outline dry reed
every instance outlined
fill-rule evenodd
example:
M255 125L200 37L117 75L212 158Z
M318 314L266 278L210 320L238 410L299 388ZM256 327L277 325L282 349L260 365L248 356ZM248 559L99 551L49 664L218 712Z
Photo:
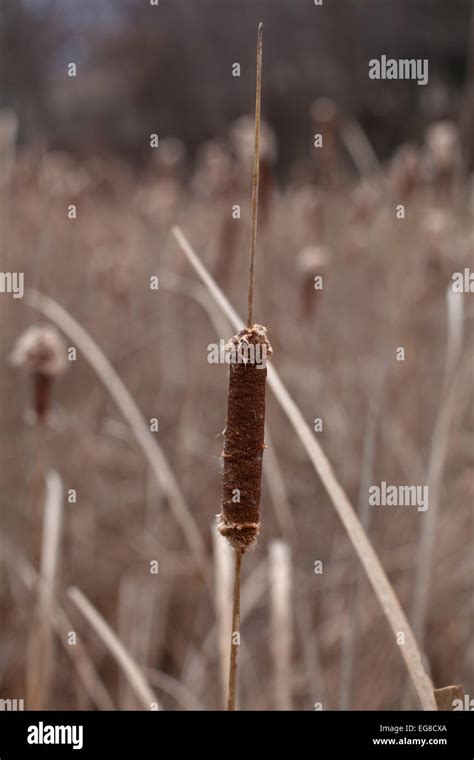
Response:
M51 470L46 476L46 495L44 512L40 575L39 579L37 604L33 614L27 657L27 707L32 710L44 709L48 701L51 688L54 664L54 641L51 623L60 550L63 515L63 486L59 474Z
M158 698L150 687L142 671L115 633L97 610L78 588L69 588L68 595L116 660L128 682L144 709L149 710L160 708Z
M114 710L115 706L92 661L80 641L76 641L75 647L68 644L68 637L73 628L72 623L56 599L53 599L49 611L51 624L54 628L59 641L76 670L79 680L82 684L92 704L99 710ZM41 578L34 568L22 554L17 546L13 546L5 537L0 536L0 554L13 569L27 590L31 592L35 591L41 583Z
M457 392L457 377L462 355L464 314L463 295L455 293L449 285L446 294L447 322L446 360L440 402L433 432L427 471L427 480L430 503L429 508L423 515L415 573L412 609L412 623L414 631L421 645L423 644L429 600L430 580L432 569L432 561L439 515L443 472L448 451L449 434Z
M228 669L228 644L231 637L232 593L232 569L233 565L231 551L228 543L222 540L215 524L211 526L213 540L214 560L214 602L217 627L219 658L219 663L223 694L225 704L227 693Z
M270 543L269 554L269 568L271 611L271 645L274 663L275 683L274 690L275 706L277 710L292 710L292 683L291 672L293 629L292 596L292 570L290 549L284 541L275 540Z

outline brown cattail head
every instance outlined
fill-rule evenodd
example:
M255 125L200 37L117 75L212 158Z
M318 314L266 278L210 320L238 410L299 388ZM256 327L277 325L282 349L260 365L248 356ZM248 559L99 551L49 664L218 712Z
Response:
M154 160L153 165L158 174L161 179L165 178L179 180L183 178L186 163L187 153L185 144L179 138L173 137L169 137L161 140L159 150L153 152L153 156Z
M455 124L448 121L442 121L431 125L427 131L426 138L426 154L425 158L427 166L426 168L430 179L437 180L444 180L449 177L459 169L459 164L461 160L461 153L459 132Z
M10 358L11 364L24 369L30 373L33 382L34 400L34 407L38 420L41 424L45 421L50 404L51 389L54 378L63 373L66 368L66 349L63 339L54 327L48 325L30 326L18 339Z
M202 199L218 199L232 191L234 187L234 169L231 155L228 149L217 140L213 140L203 144L198 152L195 171L191 186L196 196Z
M341 162L340 147L338 135L338 129L340 118L339 110L335 102L331 99L327 97L318 97L311 106L311 116L316 133L322 135L322 150L315 151L316 160L321 181L331 186L338 183L340 176Z
M316 245L311 245L302 249L298 255L297 260L297 266L301 279L301 308L303 317L309 317L320 303L322 290L317 288L315 284L317 276L322 277L326 273L330 258L329 249L324 246Z
M223 491L222 512L219 518L219 529L235 549L243 553L256 542L260 521L261 482L264 442L266 375L266 360L272 356L272 349L267 337L266 327L256 324L243 330L229 341L226 348L230 367L227 420L223 456Z
M423 172L421 156L420 152L417 147L409 144L404 144L395 153L390 165L388 172L388 185L393 194L405 199L412 197L415 193L423 185Z
M92 178L90 174L86 168L78 163L73 156L65 152L59 151L52 151L45 154L42 158L39 173L39 182L41 192L49 196L67 196L72 197L76 196L91 186Z

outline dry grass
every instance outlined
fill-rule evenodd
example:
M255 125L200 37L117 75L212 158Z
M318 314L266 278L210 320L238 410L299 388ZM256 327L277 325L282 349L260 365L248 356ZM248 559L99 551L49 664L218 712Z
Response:
M44 511L40 571L38 585L38 599L33 612L26 665L27 703L33 711L44 709L48 703L51 683L53 677L55 656L53 631L51 622L54 606L60 550L64 503L63 486L61 479L57 472L51 471L46 474L46 495Z
M143 708L147 710L159 709L158 699L148 684L141 670L125 648L123 644L103 618L79 589L71 588L68 593L70 598L115 658L123 671L131 688L133 689Z
M269 566L271 612L271 639L273 659L274 677L274 704L276 710L292 710L292 684L293 680L292 667L293 622L292 586L293 582L292 573L292 562L289 547L282 541L276 540L270 544L268 560Z

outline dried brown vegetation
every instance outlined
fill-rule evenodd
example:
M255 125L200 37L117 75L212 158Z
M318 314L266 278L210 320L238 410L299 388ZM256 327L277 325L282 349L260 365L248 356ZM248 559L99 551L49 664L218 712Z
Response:
M226 415L225 368L208 364L208 345L231 334L229 325L179 253L170 233L170 221L182 225L211 272L222 255L221 232L235 202L242 205L242 220L235 220L232 269L220 283L240 313L246 312L246 244L249 218L248 188L235 186L228 206L194 191L177 176L172 188L158 165L147 181L134 179L122 165L106 162L93 168L69 162L56 165L57 191L45 192L44 165L26 152L18 157L0 192L2 271L24 271L26 285L46 294L67 309L96 342L133 399L131 408L114 380L112 397L106 366L92 362L89 346L61 328L79 354L53 388L55 414L43 427L44 471L52 467L61 475L65 496L59 572L54 571L55 594L40 608L49 652L51 645L46 613L63 645L55 649L55 668L30 688L46 706L70 709L135 703L141 707L153 696L167 709L222 706L220 627L211 592L213 570L211 516L218 510L223 421ZM360 503L361 483L425 483L437 451L443 455L442 474L435 468L439 505L423 594L425 614L419 641L436 688L459 682L471 694L474 677L472 641L472 410L472 294L464 294L464 333L453 394L439 423L440 405L446 406L445 367L449 342L445 295L453 273L473 265L473 202L456 156L432 132L424 148L412 147L408 165L401 154L379 174L359 182L346 178L337 189L300 183L273 190L258 251L265 276L257 280L258 317L268 325L278 370L309 426L321 417L324 429L315 433L352 503ZM276 402L267 399L267 420L294 526L287 535L268 483L263 479L261 529L256 549L246 555L242 589L241 703L247 710L291 703L294 709L311 709L316 701L335 709L341 704L341 644L350 624L352 588L357 559L321 483ZM34 569L43 576L40 532L44 499L30 509L30 481L36 472L36 432L23 413L31 404L30 380L8 364L18 334L39 319L27 301L0 295L3 365L0 451L2 476L0 608L1 622L0 696L23 696L31 607L39 597ZM349 707L363 709L402 708L406 674L395 640L364 577L358 591L358 631ZM425 514L411 508L372 507L367 531L404 610L410 613ZM272 639L276 617L289 614L276 605L274 567L272 604L267 577L267 548L276 536L290 543L293 627L290 660L288 638ZM324 248L323 289L314 293L318 308L304 307L299 253L312 245ZM112 635L105 641L96 631L118 632L129 608L126 658ZM144 600L142 607L119 588L131 575ZM67 630L77 630L82 648L78 663L67 644ZM367 435L373 436L371 462L362 457ZM283 670L275 673L275 652L284 651ZM68 204L77 203L77 220L67 219ZM406 203L406 219L396 219L397 204ZM290 670L291 683L285 692L281 673ZM159 575L150 575L150 561L159 561ZM405 347L405 361L396 361L396 348ZM149 420L159 419L159 432L150 432ZM375 407L371 400L382 382L383 390ZM153 276L159 276L159 290L149 288ZM135 642L146 627L146 646ZM160 197L147 206L150 188ZM139 612L152 599L150 616ZM317 561L323 564L323 574L313 572ZM126 677L119 680L117 661Z

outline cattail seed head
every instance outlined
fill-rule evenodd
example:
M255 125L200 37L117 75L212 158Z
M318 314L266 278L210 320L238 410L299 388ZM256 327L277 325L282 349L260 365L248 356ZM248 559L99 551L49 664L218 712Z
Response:
M393 194L403 199L407 199L413 196L416 191L419 190L423 183L423 172L421 155L419 150L413 145L407 144L401 146L396 152L391 162L388 172L388 187Z
M224 467L222 512L219 518L219 529L235 549L243 553L256 542L259 529L262 467L264 444L266 375L266 359L273 355L266 328L260 325L253 325L232 338L226 346L231 353L227 418L223 456Z
M302 249L298 255L296 261L301 280L301 302L302 316L309 317L321 300L322 291L315 289L315 276L322 276L326 273L330 258L329 249L324 246L318 245L311 245Z
M442 121L434 124L429 127L426 134L426 142L427 160L431 174L436 177L453 170L460 157L459 133L456 125L448 121Z
M213 140L203 144L198 152L196 163L196 168L192 182L192 188L196 196L202 199L216 199L221 197L230 191L234 185L234 171L232 157L227 147L216 140Z
M56 329L48 325L36 325L28 328L18 339L10 357L10 363L25 370L31 375L33 384L34 407L38 420L41 424L45 421L50 404L51 389L54 378L60 375L65 371L67 364L65 343Z
M182 177L185 167L187 155L186 145L178 138L174 137L169 137L161 140L159 150L153 152L153 165L160 178L180 179Z
M236 120L231 127L230 132L231 143L238 159L241 163L243 167L251 168L254 156L254 136L255 132L254 115L250 116L243 116ZM259 155L260 161L272 165L275 163L278 151L276 135L270 125L263 121L260 123L260 150Z
M66 368L66 352L64 340L55 328L49 325L35 325L30 327L22 333L16 342L9 360L13 366L22 368L30 372L38 372L45 375L56 376L62 374Z

